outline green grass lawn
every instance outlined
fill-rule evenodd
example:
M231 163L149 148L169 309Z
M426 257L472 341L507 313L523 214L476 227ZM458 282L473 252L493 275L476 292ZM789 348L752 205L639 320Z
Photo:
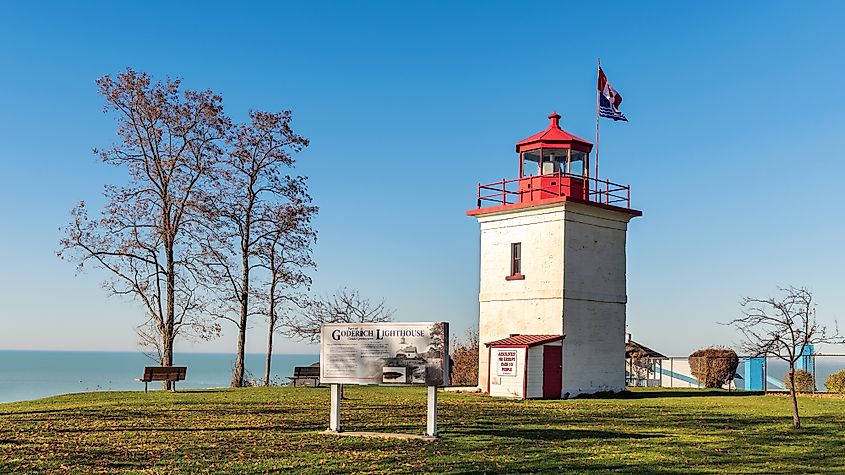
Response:
M69 395L28 402L0 404L0 473L76 473L109 472L149 473L382 472L523 473L589 471L639 473L845 473L845 398L801 398L804 429L792 431L788 398L781 396L739 396L721 392L639 391L624 399L579 399L564 401L512 401L473 395L440 393L440 428L443 438L435 442L331 436L318 433L328 425L329 390L301 388L255 388L251 389L166 392L107 392ZM344 429L422 433L425 426L425 389L348 387L342 413Z

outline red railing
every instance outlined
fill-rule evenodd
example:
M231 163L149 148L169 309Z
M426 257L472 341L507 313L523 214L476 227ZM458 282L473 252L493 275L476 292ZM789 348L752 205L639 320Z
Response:
M563 197L573 197L596 203L615 206L630 209L630 186L614 183L604 179L599 179L559 172L550 174L513 179L478 185L477 208L523 203L535 203L542 200ZM538 188L538 183L542 183Z

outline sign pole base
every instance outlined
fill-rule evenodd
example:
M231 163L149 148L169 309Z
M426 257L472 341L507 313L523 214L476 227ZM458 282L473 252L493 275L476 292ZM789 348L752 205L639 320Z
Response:
M342 386L339 384L331 384L330 387L331 400L330 411L330 417L329 432L341 432L340 421L340 405Z
M427 424L426 435L430 437L438 437L437 426L437 386L428 386L427 405Z

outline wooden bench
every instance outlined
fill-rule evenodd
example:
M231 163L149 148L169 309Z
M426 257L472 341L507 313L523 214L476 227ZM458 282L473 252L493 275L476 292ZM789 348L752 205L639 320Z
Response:
M144 376L138 380L145 383L145 393L148 389L148 383L154 381L169 381L173 383L173 389L175 392L175 382L186 380L186 371L187 367L183 366L149 366L144 368Z
M298 387L304 386L313 387L318 387L320 384L320 366L300 366L294 368L294 373L293 377L289 377L293 386Z

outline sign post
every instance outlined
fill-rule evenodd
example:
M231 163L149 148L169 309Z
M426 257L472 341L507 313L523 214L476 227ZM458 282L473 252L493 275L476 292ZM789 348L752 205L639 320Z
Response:
M427 386L427 413L426 438L437 438L437 387L449 384L448 322L423 322L419 323L380 323L324 324L321 329L320 381L331 385L331 403L328 433L341 433L340 407L343 384L391 386Z
M428 386L427 405L427 424L426 435L430 437L438 437L437 428L437 386Z
M336 432L341 432L340 421L341 384L331 384L330 389L331 394L330 419L329 431Z

